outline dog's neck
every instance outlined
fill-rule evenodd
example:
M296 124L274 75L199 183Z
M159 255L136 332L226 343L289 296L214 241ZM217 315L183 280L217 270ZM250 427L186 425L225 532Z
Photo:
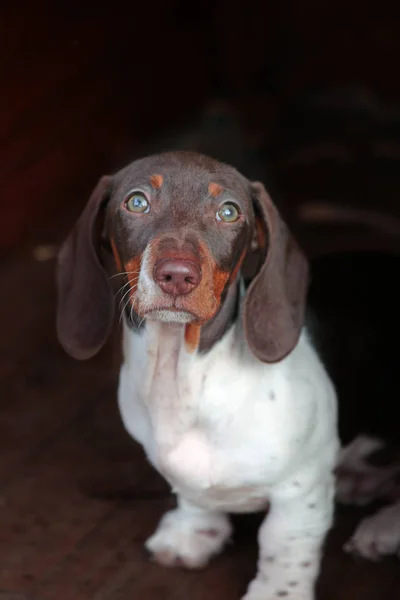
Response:
M196 413L193 409L193 399L199 397L208 368L208 356L217 342L222 341L231 331L238 313L240 286L239 281L229 289L219 312L200 332L200 342L196 348L188 346L187 328L195 325L176 323L167 323L149 319L141 330L136 334L132 328L127 329L124 338L124 359L134 379L135 388L148 409L151 422L156 434L158 446L165 451L174 447L181 435L193 427Z

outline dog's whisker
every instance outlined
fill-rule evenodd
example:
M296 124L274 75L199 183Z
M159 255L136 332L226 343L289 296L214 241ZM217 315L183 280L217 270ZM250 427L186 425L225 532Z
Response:
M212 295L211 299L215 307L217 308L219 307L219 303L215 297L216 296Z
M119 288L115 295L114 296L114 301L118 295L119 294L123 292L124 288L130 284L130 281L127 282Z
M114 278L118 276L131 275L129 274L138 275L140 271L141 270L137 270L133 271L128 271L122 272L115 274L112 275L107 278L110 279Z
M130 284L132 284L136 283L139 279L138 275L137 277L131 279L121 286L116 293L114 297L115 298L124 288Z
M130 287L129 288L126 292L125 292L120 300L119 305L120 308L121 306L121 305L123 302L126 296L129 295L131 291L132 291Z
M131 306L129 318L131 322L135 325L136 328L138 329L137 323L134 321L133 316L133 304L132 302Z
M126 296L128 295L128 299L127 300L123 306L121 310L121 314L120 321L122 318L122 316L126 309L129 303L129 302L133 301L130 295L131 294L125 293L124 297L121 300L119 304L120 308L121 306L121 304ZM129 291L130 293L130 290Z
M123 307L120 314L119 322L121 322L123 317L123 315L128 305L131 300L131 299L129 296L128 299L124 306Z
M121 308L121 306L123 303L127 295L129 296L130 292L131 292L131 288L129 287L127 291L125 291L121 298L119 302L119 308Z

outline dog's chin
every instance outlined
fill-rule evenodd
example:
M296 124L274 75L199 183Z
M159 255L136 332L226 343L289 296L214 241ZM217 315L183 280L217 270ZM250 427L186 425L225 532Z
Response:
M178 310L161 309L157 309L149 312L146 316L146 320L156 321L164 323L177 324L186 324L194 322L196 320L194 315L186 311Z

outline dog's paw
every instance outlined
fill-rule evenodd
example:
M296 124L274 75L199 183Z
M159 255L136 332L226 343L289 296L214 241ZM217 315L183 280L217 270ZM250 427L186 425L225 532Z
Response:
M279 598L283 598L287 600L314 600L314 594L309 585L303 587L299 581L282 581L279 585L274 584L270 581L257 578L250 583L247 593L241 600L279 600Z
M398 555L400 558L400 502L384 509L372 516L363 520L356 530L353 536L344 547L345 551L354 555L373 561L378 561L384 557L390 555Z
M146 541L145 546L155 561L163 566L174 567L183 567L191 569L197 569L205 567L210 559L221 551L231 535L231 527L228 519L224 515L212 516L208 522L201 522L190 519L177 508L164 515L155 533Z
M374 466L369 460L372 455L384 448L384 442L375 438L364 436L359 436L348 445L344 447L341 451L336 469L336 498L340 503L364 506L379 498L389 497L395 483L395 478L399 468L393 467Z

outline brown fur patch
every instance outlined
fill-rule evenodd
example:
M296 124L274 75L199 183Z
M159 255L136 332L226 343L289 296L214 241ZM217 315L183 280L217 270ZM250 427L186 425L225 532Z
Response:
M212 182L210 182L208 188L208 194L215 198L216 197L223 191L223 187L220 185L216 183Z
M115 241L111 236L110 241L110 243L112 250L116 266L116 267L119 273L120 272L122 271L122 262L120 258L116 247Z
M163 176L159 174L155 174L150 177L150 182L153 188L156 189L160 189L163 183Z
M130 293L130 300L132 300L137 288L141 264L142 257L143 256L139 255L134 257L127 262L126 262L124 266L127 273L128 273L127 277L128 279L131 292Z
M216 300L219 304L221 300L221 296L227 282L229 278L229 272L222 271L216 265L213 272L213 281L214 295Z
M188 353L192 353L199 347L201 329L200 325L190 323L185 326L185 342Z

